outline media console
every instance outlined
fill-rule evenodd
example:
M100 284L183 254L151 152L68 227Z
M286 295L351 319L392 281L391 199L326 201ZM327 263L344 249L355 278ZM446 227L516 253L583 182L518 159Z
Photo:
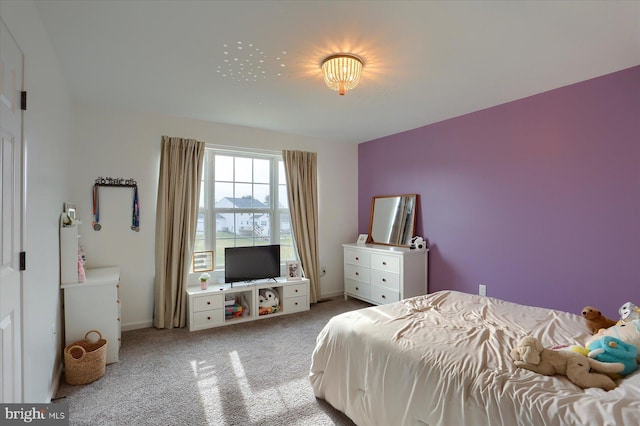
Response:
M188 323L189 331L199 330L284 315L302 311L309 310L309 279L287 280L286 276L275 280L261 280L254 282L236 282L232 284L210 284L206 290L194 286L187 288L188 304ZM261 315L259 307L259 293L260 289L273 289L279 300L279 307L275 312L267 313L271 310L263 310Z

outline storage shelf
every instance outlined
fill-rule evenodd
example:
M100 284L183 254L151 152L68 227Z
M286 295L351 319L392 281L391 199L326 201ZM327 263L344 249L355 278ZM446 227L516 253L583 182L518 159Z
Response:
M285 277L275 280L262 280L257 282L245 283L224 284L211 284L207 290L203 290L199 287L190 287L186 290L188 298L188 316L189 330L192 331L269 318L309 310L309 280L305 278L289 281ZM259 290L268 288L272 289L277 293L279 300L279 308L278 312L259 316ZM249 308L249 314L244 316L226 318L224 304L226 296L243 296Z

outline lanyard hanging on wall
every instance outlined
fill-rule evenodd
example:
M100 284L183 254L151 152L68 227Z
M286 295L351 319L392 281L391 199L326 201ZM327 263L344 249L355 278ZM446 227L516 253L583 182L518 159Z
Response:
M138 186L134 187L134 195L132 213L132 224L131 229L137 232L139 232L139 208L138 191L137 187Z
M98 189L98 185L94 183L93 190L93 216L94 214L93 228L96 232L101 230L101 226L99 222L99 208Z

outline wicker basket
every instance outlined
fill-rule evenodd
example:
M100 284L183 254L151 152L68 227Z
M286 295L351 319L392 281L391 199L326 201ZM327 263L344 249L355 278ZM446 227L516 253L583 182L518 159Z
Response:
M85 335L84 340L74 342L64 348L65 380L69 385L80 385L90 383L100 378L104 375L106 366L106 358L107 342L98 330L90 330ZM99 337L97 341L91 343L88 339L90 333L97 333Z

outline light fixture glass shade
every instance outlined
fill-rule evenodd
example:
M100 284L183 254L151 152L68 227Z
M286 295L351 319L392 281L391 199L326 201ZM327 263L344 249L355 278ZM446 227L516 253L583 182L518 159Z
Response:
M363 66L363 62L358 56L347 54L339 54L327 57L322 63L322 68L325 82L330 89L338 91L339 95L345 95L346 91L354 88L359 84Z

